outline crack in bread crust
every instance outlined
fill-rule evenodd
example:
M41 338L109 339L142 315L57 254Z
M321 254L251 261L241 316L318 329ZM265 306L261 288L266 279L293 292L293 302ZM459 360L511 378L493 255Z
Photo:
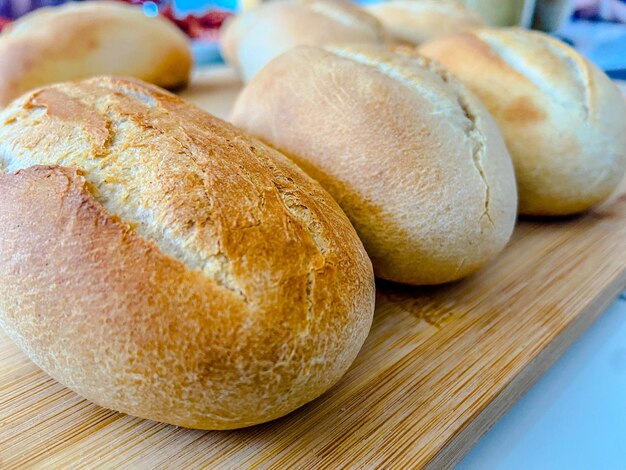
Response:
M256 157L262 160L275 177L273 183L276 188L286 209L298 220L307 228L311 237L315 243L319 252L323 255L328 252L329 248L327 242L321 235L319 228L321 224L308 208L297 194L299 191L291 178L279 169L271 160L266 157L253 146L249 146L250 150L254 153Z
M485 137L479 128L479 117L468 100L463 86L442 67L425 57L413 52L411 48L399 47L395 51L400 59L413 62L439 77L452 90L456 100L455 104L466 119L464 131L472 143L472 161L485 187L485 196L484 211L480 218L486 217L490 224L495 225L489 212L490 206L490 187L482 164L482 160L485 154ZM374 68L383 74L397 81L413 90L417 88L418 79L416 75L411 73L409 64L403 64L398 60L393 62L392 58L386 62L379 57L371 57L364 53L346 48L332 47L327 47L326 50L340 57ZM441 96L422 87L418 92L436 106L441 106Z
M246 151L246 158L258 168L269 168L272 174L268 182L277 193L288 215L298 221L305 227L321 254L328 248L319 231L319 222L315 221L307 207L289 188L296 185L277 169L263 152L232 136L209 135L201 131L189 136L176 127L158 127L164 121L144 122L138 117L147 108L158 117L169 112L160 101L170 99L169 95L155 88L153 97L142 87L121 88L111 83L91 82L89 89L96 97L105 90L107 95L113 94L115 98L100 97L90 104L81 96L68 94L64 99L85 116L97 116L103 129L92 129L77 125L76 134L85 133L101 144L90 146L85 157L85 147L75 148L69 143L65 152L51 151L56 144L40 134L34 142L15 139L13 143L5 138L0 145L0 168L12 172L37 164L55 165L80 168L93 189L95 198L109 213L117 215L145 239L152 241L166 254L184 263L189 269L198 270L219 284L248 301L247 289L239 282L221 232L227 228L231 231L260 228L266 203L264 191L254 190L259 201L254 212L241 222L225 219L220 210L221 201L215 195L215 186L220 184L211 170L212 164L195 160L194 150L209 140L222 148L233 146L233 152ZM28 119L36 115L37 119L58 118L62 125L73 122L71 116L51 116L60 112L56 103L47 103L37 91L24 100L25 106L34 101L33 105L4 117L7 126L15 125L20 119ZM138 144L135 135L140 129L143 141L154 141L154 147L162 146L178 153L177 158L182 164L155 159L147 155L146 144ZM255 171L232 161L232 171L251 185L257 177ZM181 189L190 202L184 206L176 200ZM167 170L174 176L164 181L158 176ZM188 220L180 221L175 217L183 210ZM153 189L145 189L151 185L158 186ZM54 88L56 94L64 94Z
M482 161L486 151L484 137L478 128L478 124L479 116L474 111L466 96L456 80L452 78L450 74L434 62L425 58L420 58L429 69L440 76L440 78L454 89L458 103L470 123L466 131L474 145L472 149L472 160L482 180L485 187L485 208L482 217L486 217L493 227L494 223L489 212L490 200L490 189L483 166Z
M565 108L572 108L572 100L562 96L563 92L559 83L551 83L545 71L542 73L529 67L530 61L517 50L511 48L511 44L501 42L501 37L511 41L519 47L533 43L549 52L555 59L564 62L572 72L573 81L580 95L584 99L578 101L583 111L585 118L589 117L593 109L591 74L588 66L582 57L574 56L568 51L567 47L557 40L538 33L527 31L519 32L513 29L504 32L485 30L479 30L474 33L487 47L509 67L527 80L561 106Z
M293 217L301 222L303 226L307 229L321 256L321 259L314 260L308 270L306 282L306 330L301 334L303 339L307 338L310 327L314 321L313 309L314 307L314 273L316 269L320 269L326 262L325 254L330 250L327 241L321 236L320 229L321 223L308 208L298 195L299 191L291 178L279 169L276 165L254 146L248 147L256 157L264 161L267 166L274 176L273 183L281 198L285 207Z
M85 161L78 164L66 165L70 167L78 167L83 173L89 184L89 188L95 200L102 205L107 212L118 217L141 236L145 239L156 243L162 252L184 263L189 269L201 271L219 285L239 295L247 302L246 296L242 288L238 286L230 268L230 261L224 254L220 252L210 256L197 257L197 254L185 249L175 242L176 238L168 234L168 228L161 229L153 225L154 215L150 210L139 205L124 204L129 195L119 195L118 192L123 190L119 184L107 180L107 176L98 174L114 164L106 159L110 156L111 148L102 148L94 155L98 157L89 162ZM63 161L55 162L44 154L22 152L18 153L4 142L0 146L0 167L4 167L7 172L15 172L36 165L44 164L66 166ZM118 130L126 124L122 122L114 125L108 120L111 137L108 142L113 142Z
M574 72L574 74L578 79L576 82L579 86L581 94L584 98L582 104L586 118L590 117L593 107L593 90L592 75L588 65L583 57L578 55L572 55L568 49L562 42L553 38L541 36L531 32L531 36L545 40L545 45L552 53L566 62Z

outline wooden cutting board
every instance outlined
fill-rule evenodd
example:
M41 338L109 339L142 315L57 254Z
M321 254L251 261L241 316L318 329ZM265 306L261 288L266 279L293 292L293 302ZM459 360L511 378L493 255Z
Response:
M451 467L626 287L626 184L608 202L584 216L553 221L524 220L519 223L512 242L499 259L482 272L462 282L435 288L415 288L379 283L375 321L370 336L352 368L338 385L315 401L284 418L252 428L227 432L207 432L188 430L119 414L86 402L39 370L0 332L0 468L32 467L45 468L91 468L95 466L145 468L246 467L302 468L352 466L417 467ZM183 95L220 116L226 116L239 88L230 71L220 69L200 75Z

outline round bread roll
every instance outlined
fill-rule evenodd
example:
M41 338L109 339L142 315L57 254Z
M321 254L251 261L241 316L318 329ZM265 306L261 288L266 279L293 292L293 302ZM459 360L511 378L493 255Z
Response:
M223 54L228 63L238 69L243 79L247 81L270 61L282 53L298 45L323 45L331 43L357 43L378 44L384 42L383 28L378 21L359 7L347 1L335 0L286 0L265 3L231 20L224 26L220 41Z
M161 17L146 17L140 8L118 2L96 1L38 9L5 28L0 36L0 106L5 106L24 92L49 83L89 77L102 74L133 76L169 88L181 87L188 82L192 63L191 51L185 35L175 26Z
M457 280L478 270L498 254L509 240L516 217L516 190L512 164L496 125L477 98L446 73L419 57L407 57L377 48L298 47L275 59L245 87L236 103L232 117L233 122L283 151L326 188L349 216L373 262L375 274L381 278L407 284L434 284Z
M356 233L334 199L287 158L222 121L164 91L138 81L102 78L41 88L15 102L0 114L0 168L0 325L38 366L62 383L97 404L137 416L191 428L228 429L256 424L282 416L316 397L337 382L355 358L368 333L373 316L375 287L372 266Z
M376 3L366 7L369 12L381 21L388 36L398 42L416 45L436 37L466 30L471 28L480 27L485 25L479 14L467 7L463 3L452 0L392 0L387 2Z
M605 74L567 45L542 33L513 29L483 29L438 39L423 46L420 52L441 62L479 96L499 124L515 165L522 214L541 216L560 216L581 212L606 199L623 177L626 166L626 106L618 89Z

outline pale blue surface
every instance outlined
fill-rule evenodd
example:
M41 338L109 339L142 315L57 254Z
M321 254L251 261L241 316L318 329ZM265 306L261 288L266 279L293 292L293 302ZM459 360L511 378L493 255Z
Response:
M626 468L626 302L623 295L564 355L534 387L486 434L457 467L457 470L502 469L510 470L583 469L622 470Z
M609 71L622 70L626 69L626 24L606 23L598 23L586 21L573 21L566 25L559 33L560 36L564 37L573 42L578 50L587 57L599 67Z

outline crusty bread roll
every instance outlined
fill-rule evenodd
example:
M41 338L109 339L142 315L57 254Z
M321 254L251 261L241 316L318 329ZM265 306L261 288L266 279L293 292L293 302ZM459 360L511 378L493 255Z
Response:
M222 51L226 61L237 68L245 81L249 80L267 63L282 53L298 45L323 45L333 43L359 43L376 44L384 42L383 28L376 19L357 6L348 1L336 0L285 0L265 3L233 19L224 26L221 38Z
M73 3L57 7L43 8L25 16L3 30L0 36L0 106L4 106L24 92L49 83L89 77L102 74L133 76L170 89L187 84L192 64L191 50L184 34L168 21L159 17L150 18L144 15L140 8L116 2L101 1L97 2Z
M366 7L369 12L381 21L388 36L398 42L416 45L436 37L458 32L485 25L479 14L457 1L453 0L393 0L386 2L376 3Z
M351 219L373 262L376 275L387 280L412 284L433 284L456 280L476 271L503 249L511 234L516 216L516 191L512 164L496 125L477 98L451 77L422 58L403 57L377 48L298 47L269 63L244 89L236 103L232 117L233 122L286 153L330 192Z
M444 64L480 97L499 124L515 165L522 214L544 216L567 215L583 211L606 198L622 179L626 165L626 107L618 89L606 75L567 45L542 33L513 29L483 29L438 39L423 46L420 51Z
M369 330L374 310L374 284L371 264L352 226L332 197L287 158L222 121L164 91L138 81L102 78L75 83L54 85L30 93L0 113L1 168L0 193L0 324L37 365L68 387L100 405L142 417L193 428L226 429L256 424L285 414L323 393L341 377L357 354Z

